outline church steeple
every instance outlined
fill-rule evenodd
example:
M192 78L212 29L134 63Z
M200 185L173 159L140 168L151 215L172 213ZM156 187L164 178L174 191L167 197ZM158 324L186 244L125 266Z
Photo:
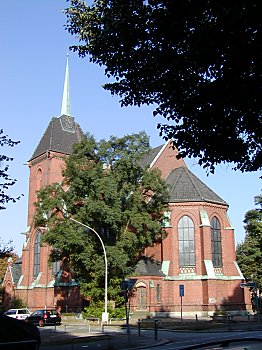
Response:
M66 69L65 74L64 86L63 93L62 103L61 112L61 116L64 115L71 116L70 111L70 103L69 84L69 71L68 62L69 54L67 53Z
M61 115L58 117L53 117L48 126L32 156L30 161L44 154L48 151L56 152L67 155L71 154L73 148L73 144L80 142L84 136L83 132L80 127L75 121L73 116L71 115L70 108L69 85L69 74L68 53L67 55L65 77L63 95L61 111Z

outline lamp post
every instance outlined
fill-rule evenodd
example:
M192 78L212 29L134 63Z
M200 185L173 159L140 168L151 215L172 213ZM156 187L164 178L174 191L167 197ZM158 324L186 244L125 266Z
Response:
M104 312L102 315L102 322L108 323L108 316L107 307L108 303L107 294L107 287L108 281L107 283L108 278L107 257L105 247L103 242L100 236L94 229L89 226L82 223L70 217L70 220L87 229L90 230L95 233L99 240L102 246L104 255L105 267L105 289L104 308Z

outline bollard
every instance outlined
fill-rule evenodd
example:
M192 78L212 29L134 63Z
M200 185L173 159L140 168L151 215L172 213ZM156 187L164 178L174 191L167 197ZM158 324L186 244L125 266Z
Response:
M198 323L198 315L196 314L195 313L196 323Z
M65 334L67 330L66 328L67 326L65 323Z
M230 313L227 314L228 330L231 330L230 319Z
M140 337L141 333L141 319L138 319L138 334Z
M158 320L155 320L154 329L155 341L158 341Z

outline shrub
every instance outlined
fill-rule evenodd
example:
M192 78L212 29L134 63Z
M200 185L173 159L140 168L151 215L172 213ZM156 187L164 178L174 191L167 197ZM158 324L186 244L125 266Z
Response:
M10 308L14 308L17 309L21 308L25 308L26 306L22 299L17 297L15 297L11 299Z
M96 303L89 303L91 304L87 307L85 307L83 312L82 313L84 318L97 318L101 319L102 318L102 314L104 311L104 303L102 302L98 302ZM125 318L126 314L125 308L124 307L114 308L114 309L109 306L108 308L109 318Z

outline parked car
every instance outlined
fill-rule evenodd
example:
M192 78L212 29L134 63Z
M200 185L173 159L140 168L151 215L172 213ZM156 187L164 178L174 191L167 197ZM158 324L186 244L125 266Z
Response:
M39 329L35 325L27 323L23 320L19 320L5 315L0 313L0 349L11 350L17 350L15 349L24 350L34 350L38 349L41 343L41 339Z
M31 313L28 308L22 308L20 309L9 309L9 310L5 312L6 317L7 316L21 320L23 320L27 318Z
M44 309L40 310L37 310L32 313L31 314L31 315L26 318L27 323L28 322L39 326L42 327L45 325L52 324L56 324L60 325L61 323L61 314L57 311L53 309Z

